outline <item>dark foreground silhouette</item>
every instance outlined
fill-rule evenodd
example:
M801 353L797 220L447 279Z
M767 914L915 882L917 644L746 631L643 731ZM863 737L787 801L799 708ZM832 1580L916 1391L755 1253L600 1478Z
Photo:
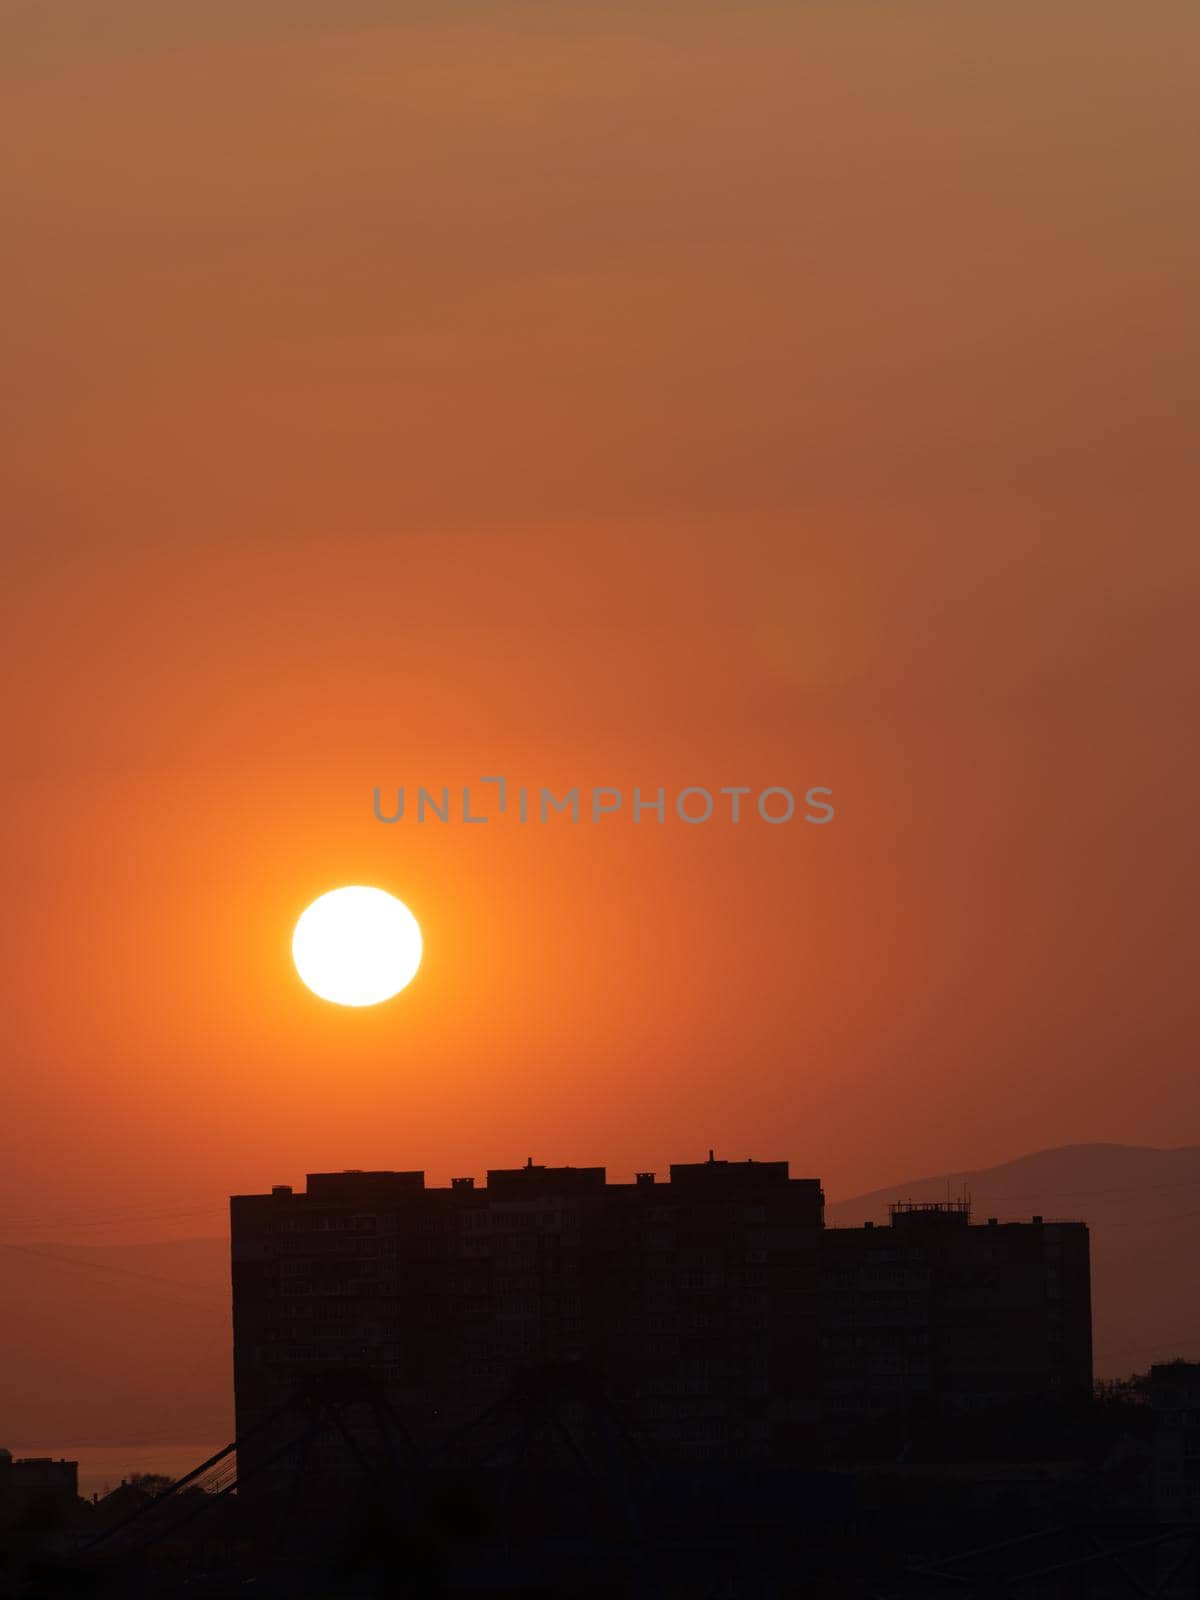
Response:
M951 1424L917 1416L895 1417L805 1463L663 1465L648 1458L604 1393L580 1370L547 1368L525 1374L499 1404L429 1451L378 1392L350 1376L316 1377L261 1428L275 1443L264 1453L253 1438L236 1442L172 1485L133 1482L97 1505L44 1503L4 1530L0 1594L16 1596L655 1596L906 1597L950 1595L989 1597L1195 1596L1200 1579L1197 1527L1155 1519L1151 1470L1153 1414L1143 1386L1112 1388L1063 1408L1006 1408ZM335 1448L336 1460L354 1465L335 1482L319 1466L323 1450Z

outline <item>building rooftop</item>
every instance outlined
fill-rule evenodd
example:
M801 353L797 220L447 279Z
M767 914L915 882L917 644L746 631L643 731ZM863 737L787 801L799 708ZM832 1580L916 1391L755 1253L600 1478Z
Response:
M508 1198L524 1195L560 1193L579 1194L631 1189L707 1195L732 1191L742 1193L798 1185L819 1194L819 1178L791 1178L788 1161L718 1160L710 1150L708 1161L670 1164L668 1185L657 1183L653 1172L638 1172L632 1182L609 1182L605 1166L545 1166L529 1158L522 1167L487 1169L485 1185L477 1186L474 1177L456 1177L446 1186L427 1186L424 1171L356 1170L306 1174L306 1188L299 1192L284 1183L273 1187L268 1196L237 1196L233 1199L314 1200L321 1203L388 1204L426 1192L455 1193L466 1199L483 1195Z

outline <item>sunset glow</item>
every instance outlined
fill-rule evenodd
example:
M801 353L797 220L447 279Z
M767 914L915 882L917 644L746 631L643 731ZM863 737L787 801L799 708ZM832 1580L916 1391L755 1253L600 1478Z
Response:
M1194 441L1200 236L1191 143L1200 6L1061 4L419 6L66 0L0 11L5 173L4 653L3 1212L10 1241L187 1238L226 1226L227 1197L327 1169L425 1169L430 1185L498 1165L607 1163L614 1180L708 1152L793 1160L838 1199L1079 1143L1172 1144L1200 1129L1195 954L1200 473ZM308 903L350 884L388 890L417 914L426 955L398 999L373 1005L298 979L290 940ZM0 1444L71 1442L42 1431L17 1318L0 1369ZM111 1348L80 1388L102 1395Z

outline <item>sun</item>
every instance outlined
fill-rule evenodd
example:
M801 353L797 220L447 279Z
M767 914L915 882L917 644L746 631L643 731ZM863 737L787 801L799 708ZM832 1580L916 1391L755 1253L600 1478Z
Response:
M409 984L421 963L423 944L420 928L411 911L399 899L379 888L355 885L332 889L314 900L299 917L292 937L292 954L296 970L307 987L321 998L346 1007L372 1006L393 997Z

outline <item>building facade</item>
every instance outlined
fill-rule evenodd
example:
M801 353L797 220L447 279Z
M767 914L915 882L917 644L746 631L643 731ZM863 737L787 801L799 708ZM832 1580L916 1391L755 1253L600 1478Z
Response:
M767 1455L812 1429L818 1413L817 1253L824 1209L819 1181L790 1178L786 1163L710 1162L672 1167L668 1184L642 1173L633 1184L607 1184L604 1168L539 1168L489 1171L485 1187L463 1178L442 1189L426 1188L421 1173L310 1174L303 1194L284 1189L232 1199L235 1385L239 1439L249 1434L316 1374L353 1372L368 1379L427 1446L468 1425L509 1393L524 1373L550 1368L586 1374L644 1444L687 1459Z
M1090 1258L1088 1229L1080 1222L972 1223L967 1201L892 1206L889 1225L826 1230L821 1245L822 1415L828 1429L851 1428L887 1417L914 1415L946 1418L1029 1402L1052 1402L1090 1394L1092 1386Z
M78 1463L64 1459L40 1458L16 1458L8 1449L0 1448L0 1529L28 1521L31 1516L42 1520L59 1520L75 1509L78 1492Z
M250 1463L279 1437L276 1419L294 1396L340 1382L360 1406L384 1407L424 1453L469 1428L536 1372L574 1375L648 1455L678 1461L785 1460L805 1456L828 1427L924 1403L970 1409L1017 1396L1051 1397L1091 1388L1087 1229L1081 1224L971 1225L966 1208L898 1208L886 1228L824 1229L821 1182L790 1176L787 1162L707 1162L672 1166L666 1183L645 1172L632 1183L608 1183L604 1169L525 1166L429 1189L420 1171L311 1174L302 1193L284 1187L231 1201L236 1406L240 1458ZM355 1447L342 1424L342 1444L325 1442L332 1456Z

